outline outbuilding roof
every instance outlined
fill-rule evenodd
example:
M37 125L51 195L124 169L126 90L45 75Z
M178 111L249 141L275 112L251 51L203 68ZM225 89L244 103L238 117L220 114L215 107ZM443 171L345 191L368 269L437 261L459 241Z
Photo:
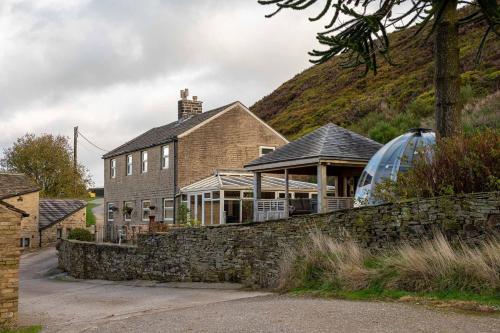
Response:
M245 168L251 170L255 167L267 164L290 161L307 160L317 162L321 159L331 159L347 161L368 161L383 145L361 135L331 123L330 123L296 140L278 148L274 151L263 156L247 164Z
M176 121L159 127L153 128L133 139L118 147L103 155L103 158L107 158L159 145L171 142L173 138L189 130L222 112L232 106L241 103L239 102L234 102L227 105L192 116L188 118Z
M29 177L24 174L18 173L12 173L0 172L0 200L3 199L21 195L39 191L39 187L35 183L31 181Z
M66 199L40 199L40 210L39 229L42 230L54 224L63 220L69 216L82 208L86 207L86 202L82 200Z
M29 215L28 213L4 201L0 200L0 205L8 209L9 210L19 214L23 217L28 217Z

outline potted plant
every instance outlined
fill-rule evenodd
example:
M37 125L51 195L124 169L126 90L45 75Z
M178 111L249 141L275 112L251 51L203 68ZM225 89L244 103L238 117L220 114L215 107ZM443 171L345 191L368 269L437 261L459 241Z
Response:
M156 207L155 205L151 205L147 208L149 208L149 216L150 224L155 222L155 218L154 211Z

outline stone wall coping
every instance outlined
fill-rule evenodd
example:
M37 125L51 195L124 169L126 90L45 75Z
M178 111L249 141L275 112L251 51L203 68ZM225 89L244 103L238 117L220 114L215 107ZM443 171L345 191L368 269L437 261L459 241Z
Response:
M77 244L98 246L107 247L119 248L128 249L137 249L137 245L122 244L110 243L107 242L103 243L97 243L89 241L82 241L71 239L61 239L62 242L67 242Z

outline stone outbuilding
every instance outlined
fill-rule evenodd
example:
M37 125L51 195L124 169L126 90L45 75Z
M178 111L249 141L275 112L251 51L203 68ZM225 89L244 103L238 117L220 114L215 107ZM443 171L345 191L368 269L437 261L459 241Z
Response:
M86 202L82 200L60 199L42 199L40 202L40 223L39 227L40 237L40 246L42 247L54 244L58 239L67 238L72 229L79 228L86 229Z
M5 328L11 328L17 326L18 314L19 266L20 251L19 242L21 234L21 220L28 217L27 213L5 202L0 200L0 294L0 329Z
M39 228L38 224L39 214L39 187L29 179L26 175L18 173L14 173L0 172L0 200L9 205L27 213L22 219L20 227L20 233L18 241L18 245L23 249L37 247L38 245L38 234Z

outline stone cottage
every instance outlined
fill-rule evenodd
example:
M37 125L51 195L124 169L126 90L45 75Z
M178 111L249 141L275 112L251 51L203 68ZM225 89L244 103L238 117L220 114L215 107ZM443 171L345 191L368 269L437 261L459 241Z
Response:
M67 238L72 229L78 228L85 229L86 227L86 202L82 200L44 199L40 199L40 223L39 227L40 233L40 246L44 246L53 245L58 239Z
M5 202L0 200L0 329L14 327L17 325L18 311L18 301L19 279L18 274L20 253L19 240L21 237L21 220L28 217L27 213Z
M31 181L26 175L17 173L8 173L2 172L0 175L0 200L14 207L27 213L27 216L22 218L20 229L20 236L17 242L22 249L36 247L39 245L38 229L39 207L39 187Z
M39 188L26 175L17 173L0 173L0 200L21 211L26 212L21 221L18 244L21 249L26 249L40 247L52 244L59 238L66 237L71 229L77 227L82 228L86 228L86 204L83 200L63 199L39 199Z
M105 218L107 239L116 239L118 230L125 233L136 232L147 228L149 216L154 216L156 221L175 223L181 200L180 189L213 174L219 169L242 169L245 164L287 143L285 138L256 116L239 101L202 113L202 103L194 96L190 101L187 90L181 91L181 98L178 102L178 120L169 124L151 129L104 155Z

